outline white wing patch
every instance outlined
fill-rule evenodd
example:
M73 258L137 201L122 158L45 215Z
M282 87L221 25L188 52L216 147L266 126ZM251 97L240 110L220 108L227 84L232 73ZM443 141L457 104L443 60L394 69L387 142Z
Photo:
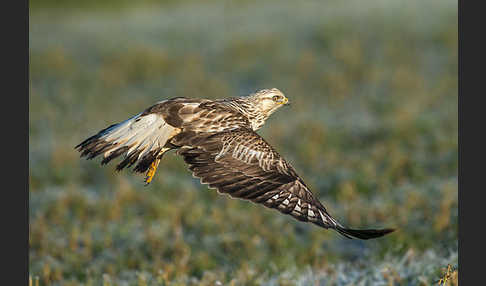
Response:
M295 205L294 210L300 212L301 212L302 209L301 208L299 203ZM300 200L299 201L300 203Z
M308 212L308 216L313 217L316 215L314 213L309 207Z

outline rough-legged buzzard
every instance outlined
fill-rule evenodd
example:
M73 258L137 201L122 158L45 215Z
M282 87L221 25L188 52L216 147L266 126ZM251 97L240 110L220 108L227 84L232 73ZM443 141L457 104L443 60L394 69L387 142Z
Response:
M116 167L117 171L135 165L133 171L146 173L145 183L150 183L162 157L167 151L175 149L182 156L195 177L200 178L201 183L205 184L221 193L228 193L231 197L249 200L290 215L301 221L313 223L324 228L330 228L349 238L371 239L390 233L394 229L365 229L361 230L346 228L334 219L309 189L290 164L283 159L256 131L262 127L268 117L280 107L288 104L288 100L280 90L274 88L262 90L248 96L216 100L184 98L180 97L159 102L131 118L102 130L75 147L81 152L81 157L86 156L88 160L102 154L102 165L123 154L123 159Z

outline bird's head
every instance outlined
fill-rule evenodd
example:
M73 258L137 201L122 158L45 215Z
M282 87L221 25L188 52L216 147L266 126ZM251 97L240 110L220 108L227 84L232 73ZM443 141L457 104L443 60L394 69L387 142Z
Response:
M286 105L289 105L289 101L281 91L276 88L266 89L260 90L243 98L247 104L243 112L247 114L249 119L252 124L253 129L256 130L260 128L268 117L279 108Z
M249 95L249 99L253 104L256 109L267 117L274 112L279 108L285 105L289 105L289 101L286 97L280 90L276 88L270 89L264 89L256 92L256 93Z

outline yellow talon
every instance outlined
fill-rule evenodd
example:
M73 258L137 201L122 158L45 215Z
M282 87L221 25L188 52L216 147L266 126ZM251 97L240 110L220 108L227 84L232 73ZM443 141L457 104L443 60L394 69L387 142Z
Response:
M160 162L160 159L155 159L151 164L146 174L145 181L146 184L144 185L148 185L152 180L154 176L158 166Z

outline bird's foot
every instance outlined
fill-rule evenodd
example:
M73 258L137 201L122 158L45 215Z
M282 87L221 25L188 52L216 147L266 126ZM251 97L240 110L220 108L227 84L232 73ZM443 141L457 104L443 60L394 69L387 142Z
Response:
M146 174L145 181L145 186L147 186L152 180L156 172L158 166L160 162L160 159L155 159L151 164Z

